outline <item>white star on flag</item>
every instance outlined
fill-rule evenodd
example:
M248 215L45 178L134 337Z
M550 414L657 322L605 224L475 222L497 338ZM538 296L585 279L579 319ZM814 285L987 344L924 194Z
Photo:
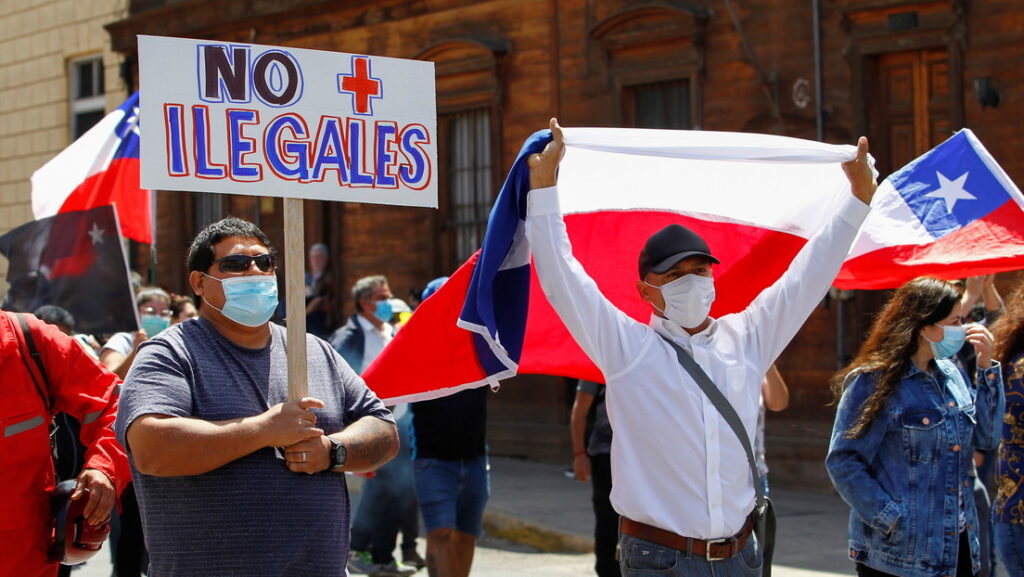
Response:
M964 184L968 176L969 172L965 172L964 174L952 181L939 172L935 171L939 181L939 188L924 195L927 197L941 198L945 203L947 211L952 215L957 200L974 200L977 198L964 189Z
M92 228L88 233L91 238L94 245L103 243L103 237L104 229L99 228L97 224L94 221Z

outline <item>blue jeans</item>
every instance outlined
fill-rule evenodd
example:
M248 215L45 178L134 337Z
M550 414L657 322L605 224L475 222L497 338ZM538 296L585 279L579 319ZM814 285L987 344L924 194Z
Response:
M415 549L415 531L404 530L409 526L418 528L418 508L416 503L411 454L407 437L408 425L404 416L399 423L401 446L396 457L377 470L374 476L364 483L363 493L352 524L350 551L369 551L375 564L387 564L394 560L393 555L399 532L404 534L402 551Z
M1024 525L997 521L994 525L994 534L996 547L1000 554L1000 559L1005 567L1007 574L1011 577L1024 577Z
M761 550L752 534L746 546L739 554L724 560L710 561L698 556L689 556L684 552L666 547L628 535L622 534L619 541L620 551L620 566L623 577L757 577L761 576L762 562Z
M421 509L424 524L428 533L441 528L451 528L478 538L482 535L483 514L490 492L487 457L483 456L473 460L446 460L426 458L419 458L414 461L416 493Z

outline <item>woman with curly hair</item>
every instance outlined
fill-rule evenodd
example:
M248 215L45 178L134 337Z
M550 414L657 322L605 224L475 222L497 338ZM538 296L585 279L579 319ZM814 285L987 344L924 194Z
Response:
M1006 405L1002 430L1002 440L996 463L996 475L998 490L992 509L996 547L1010 577L1024 577L1024 283L1020 283L1009 298L1005 313L992 329L996 339L995 359L1003 366Z
M832 387L840 401L825 466L839 494L850 505L849 536L850 553L860 577L888 575L907 577L972 576L980 570L978 523L969 473L975 448L995 447L1003 402L999 364L992 359L993 339L988 330L979 325L962 326L959 286L942 280L922 276L897 289L876 319L857 357L833 378ZM975 386L951 358L967 341L977 352L977 376Z

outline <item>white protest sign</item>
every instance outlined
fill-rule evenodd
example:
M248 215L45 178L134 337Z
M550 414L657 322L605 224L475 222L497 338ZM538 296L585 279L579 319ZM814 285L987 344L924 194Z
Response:
M139 36L141 125L141 183L150 189L198 191L427 207L437 207L436 110L433 63L381 57L228 42L146 36Z

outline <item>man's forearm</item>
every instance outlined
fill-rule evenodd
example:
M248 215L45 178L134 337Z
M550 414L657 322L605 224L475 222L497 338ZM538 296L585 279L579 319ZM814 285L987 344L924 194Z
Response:
M172 417L161 415L144 415L131 424L127 432L128 447L134 459L136 467L141 473L154 476L190 476L208 472L267 446L262 439L256 416L215 422L188 417Z
M330 435L345 444L346 454L346 460L342 471L363 472L376 469L389 461L397 454L399 447L399 440L396 424L370 416L365 416L350 425L340 432Z
M594 396L582 391L577 390L576 397L572 408L570 421L571 437L574 455L586 450L585 435L587 415L593 402Z

